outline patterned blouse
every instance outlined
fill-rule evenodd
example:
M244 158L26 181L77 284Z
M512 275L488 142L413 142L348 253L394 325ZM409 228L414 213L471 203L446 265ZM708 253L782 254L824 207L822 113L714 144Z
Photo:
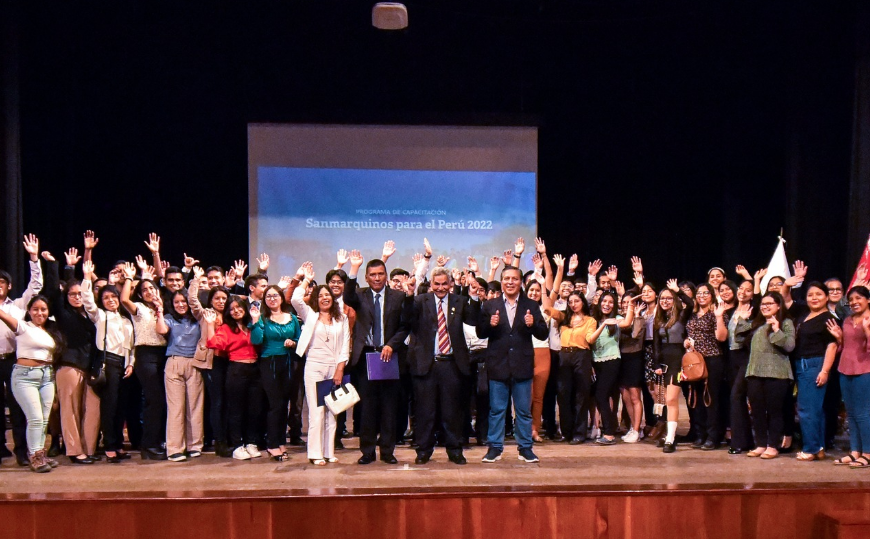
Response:
M723 354L720 344L715 335L716 327L716 316L712 311L708 311L703 316L699 317L695 312L686 325L688 337L694 340L694 349L705 357L718 356ZM723 319L727 327L729 319L727 313Z

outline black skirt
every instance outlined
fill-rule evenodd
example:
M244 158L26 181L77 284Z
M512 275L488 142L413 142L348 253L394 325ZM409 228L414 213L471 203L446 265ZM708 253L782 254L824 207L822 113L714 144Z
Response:
M643 386L645 382L645 370L644 351L628 353L622 353L622 359L619 376L619 386L625 388L639 388Z

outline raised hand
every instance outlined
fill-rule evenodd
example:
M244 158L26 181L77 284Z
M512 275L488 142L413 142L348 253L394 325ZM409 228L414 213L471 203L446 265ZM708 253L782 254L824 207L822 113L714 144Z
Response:
M38 260L39 248L39 240L34 234L24 235L23 245L25 250L30 256L30 260L34 262Z
M608 269L606 273L606 275L611 279L609 280L613 281L617 279L618 271L617 267L615 265L611 265Z
M78 254L78 249L73 247L69 249L66 253L64 253L66 264L68 266L74 266L82 259Z
M258 264L258 268L259 272L266 272L270 264L270 259L268 254L264 252L260 256L256 258Z
M492 256L494 257L490 257L490 269L494 272L496 271L499 266L501 262L501 258L497 256Z
M532 257L532 261L535 268L542 268L544 267L544 263L542 258L540 254L536 252Z
M126 279L133 280L136 275L136 268L131 262L126 262L123 268L123 272Z
M309 261L304 262L301 267L304 277L310 282L314 280L315 275L314 270L313 263Z
M155 233L150 233L148 241L143 242L152 254L159 252L160 244L160 237Z
M84 277L89 280L93 280L95 268L95 266L92 261L86 260L83 264L82 268Z
M359 250L353 250L350 251L349 259L352 269L357 270L362 266L363 262L363 258Z
M416 289L416 277L412 276L401 283L402 289L406 294L408 296L413 296Z
M737 265L735 269L735 272L743 277L747 280L752 280L752 277L748 270L742 265Z
M162 269L164 272L169 268L171 264L170 265L169 261L163 260L161 260L160 265Z
M240 259L235 261L233 268L235 271L235 278L240 279L243 277L248 266L243 260Z
M842 329L837 323L834 319L828 319L826 323L828 332L838 340L838 342L841 341L843 333Z
M595 261L591 262L588 266L588 273L591 275L596 276L602 268L602 263L600 259L596 259Z
M291 277L287 276L282 276L279 281L277 285L281 290L285 290L290 284L291 280Z
M678 281L675 279L669 279L666 283L667 288L676 294L680 292L680 289L678 285Z
M490 323L491 326L494 327L498 326L499 322L499 312L497 309L494 314L491 316Z
M226 271L224 280L226 288L230 288L234 287L237 281L237 278L235 269L231 267Z
M382 254L382 261L386 261L390 257L396 252L395 243L393 240L389 240L384 243Z
M524 317L524 321L527 326L527 327L531 327L533 325L534 321L534 317L530 311L528 309Z
M451 270L452 277L454 281L454 283L459 284L461 277L461 273L460 269L457 267Z
M194 266L192 269L193 274L195 279L198 280L202 278L205 274L204 269L199 266Z
M343 249L339 249L336 254L337 266L339 269L346 264L349 260L349 255L347 250Z
M84 249L88 250L92 250L98 245L99 239L95 237L95 233L91 230L87 230L84 234Z
M446 264L450 261L450 257L446 257L445 255L439 255L436 260L436 262L437 266L442 267L446 266Z
M256 305L252 305L250 308L250 313L252 321L255 325L258 321L260 317L260 309Z
M745 305L739 305L735 312L735 317L741 318L744 320L750 320L753 308L749 303Z
M143 271L147 269L148 265L144 258L140 255L137 255L135 259L136 260L136 264L139 268L139 269Z
M578 257L576 253L570 256L569 261L568 272L570 273L574 273L578 267L579 265Z
M200 263L200 261L192 257L189 257L185 252L184 254L184 266L189 269L194 267L195 265Z
M542 255L546 253L545 242L540 238L536 237L534 241L535 241L536 252Z
M413 267L415 268L415 272L425 261L425 259L422 253L415 253L412 257Z
M553 256L553 260L555 264L557 269L560 268L564 267L565 258L562 255L558 254L554 254Z
M774 316L770 316L772 317L767 318L767 323L770 325L771 331L775 333L775 332L779 331L780 327L780 323L778 319Z
M614 318L609 318L602 321L603 326L604 325L608 325L613 326L618 324L618 320Z
M141 274L141 278L144 280L153 280L154 276L154 271L153 267L149 266L146 263L146 266L140 270Z
M623 283L620 281L614 280L613 283L612 283L620 299L625 293L625 289Z
M807 274L808 269L804 262L798 259L793 265L794 272L795 276L803 281Z
M643 286L643 275L641 272L635 271L632 280L637 286L642 288Z
M511 266L513 261L513 251L509 249L504 251L502 259L505 265L505 267Z
M753 279L757 282L760 282L767 273L767 268L762 268L755 272Z
M632 270L636 272L638 272L642 273L643 271L643 267L642 263L641 258L636 256L632 256L631 259Z
M42 251L41 256L47 261L52 262L56 261L56 260L52 254L51 256L51 253L47 251Z
M524 239L520 237L516 241L514 247L514 251L518 257L520 255L524 252L525 246L525 244Z
M726 304L723 302L719 302L716 306L714 310L714 314L717 318L722 317L723 317L727 308Z
M208 308L203 311L202 315L204 320L207 324L212 324L216 321L217 315L216 311L212 308Z
M427 238L423 238L424 246L424 253L426 257L431 257L432 255L432 249L430 244Z
M468 271L469 271L476 274L479 272L479 267L478 263L474 257L472 256L468 256L467 259L468 267Z

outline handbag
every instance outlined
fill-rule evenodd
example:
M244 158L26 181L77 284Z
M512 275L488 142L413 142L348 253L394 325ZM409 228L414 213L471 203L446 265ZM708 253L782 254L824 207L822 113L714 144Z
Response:
M104 329L104 345L103 350L99 350L95 343L93 347L91 357L91 364L86 383L96 391L100 391L107 383L105 372L105 366L107 342L108 324L108 313L106 313L106 317Z
M351 383L344 383L339 386L334 387L324 399L324 403L333 415L337 415L345 411L352 406L360 401L360 398L357 391Z
M708 373L705 360L702 354L693 349L686 352L682 359L681 380L690 383L704 381L704 394L703 399L705 406L709 407L712 402L708 384ZM690 385L687 400L687 405L692 408L697 407L697 397L694 386Z

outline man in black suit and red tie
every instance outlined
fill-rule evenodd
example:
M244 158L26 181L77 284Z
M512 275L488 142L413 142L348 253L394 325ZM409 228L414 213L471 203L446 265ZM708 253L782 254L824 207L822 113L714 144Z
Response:
M518 443L519 459L525 462L539 462L538 458L532 450L531 423L531 394L534 371L534 352L532 336L540 340L548 339L548 328L543 319L539 305L521 293L522 274L518 267L508 266L501 273L502 296L485 302L482 306L476 329L479 338L489 338L485 362L489 380L490 408L488 442L489 449L482 462L494 462L501 459L503 448L506 409L512 396L516 415L515 437Z
M354 338L350 360L351 368L356 368L362 409L360 435L360 448L362 455L358 461L359 465L374 462L376 446L380 448L380 459L389 464L397 464L394 452L396 441L396 419L399 391L399 380L369 380L365 354L377 352L383 362L398 361L394 350L402 345L408 334L402 320L404 294L387 286L387 274L384 262L376 258L366 263L365 277L368 287L360 288L357 283L357 274L364 260L358 251L352 251L349 259L351 266L344 292L344 303L356 311L356 320L353 332Z
M426 464L432 456L435 442L435 420L439 409L445 437L444 443L450 461L463 466L467 462L462 451L462 420L463 414L462 377L471 375L469 353L463 330L463 323L476 324L479 311L479 303L475 297L469 302L466 298L450 293L451 286L450 271L443 267L437 267L432 270L430 292L414 297L414 286L407 286L405 303L407 324L413 336L409 350L409 362L414 386L417 451L416 464Z

